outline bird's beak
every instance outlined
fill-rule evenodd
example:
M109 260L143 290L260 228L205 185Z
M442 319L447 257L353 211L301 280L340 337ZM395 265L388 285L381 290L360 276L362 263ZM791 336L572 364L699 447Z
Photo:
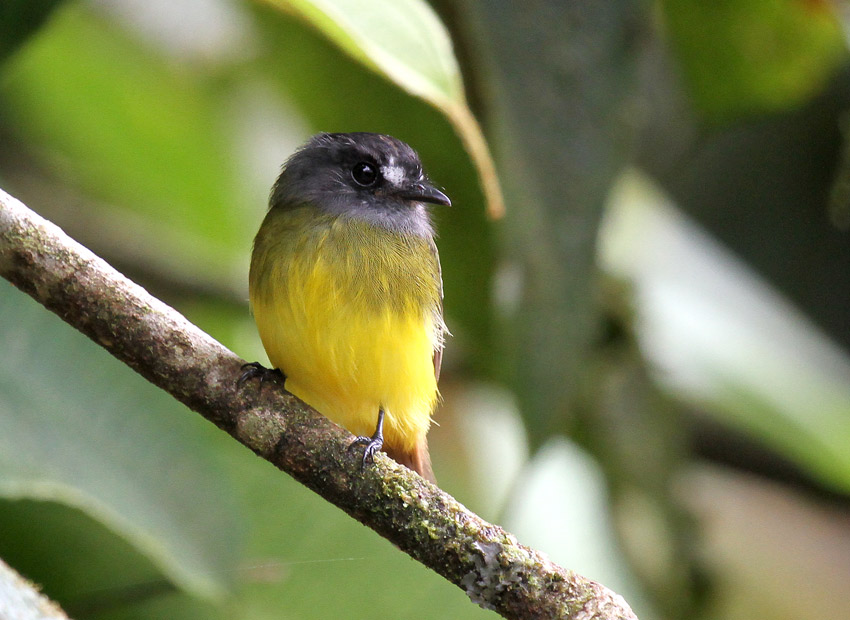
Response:
M398 195L402 198L406 200L425 202L447 206L451 206L451 200L444 193L427 183L417 183L401 190Z

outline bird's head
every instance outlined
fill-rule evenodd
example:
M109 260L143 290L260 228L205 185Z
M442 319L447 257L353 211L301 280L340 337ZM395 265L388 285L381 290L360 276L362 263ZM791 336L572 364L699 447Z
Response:
M359 132L355 133L323 133L315 136L289 158L272 190L271 208L292 208L309 205L330 213L360 218L388 228L405 232L430 232L430 223L423 203L451 205L449 198L432 184L423 170L418 154L406 143L386 135Z

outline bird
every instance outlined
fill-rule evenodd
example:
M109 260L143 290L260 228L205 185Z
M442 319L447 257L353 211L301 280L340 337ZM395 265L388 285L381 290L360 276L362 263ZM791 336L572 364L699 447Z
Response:
M438 382L445 339L449 333L443 318L443 281L433 225L427 204L451 206L451 200L428 179L417 153L408 144L389 135L355 132L316 134L287 159L271 191L268 211L254 240L249 277L249 298L258 332L273 369L265 369L257 363L247 364L242 379L253 377L264 370L277 371L285 377L285 389L357 436L350 447L363 447L362 468L380 451L434 483L426 436L439 398Z

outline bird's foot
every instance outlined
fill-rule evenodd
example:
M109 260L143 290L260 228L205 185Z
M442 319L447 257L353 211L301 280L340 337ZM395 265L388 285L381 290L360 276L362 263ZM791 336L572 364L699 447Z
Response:
M248 381L254 379L259 379L261 387L268 381L284 383L286 376L278 369L272 369L264 367L258 362L251 362L241 366L242 373L237 380L237 386L241 387Z
M384 412L382 408L379 412L378 419L375 431L371 437L367 436L358 436L349 446L349 450L357 446L365 446L361 464L361 470L364 470L367 462L374 462L374 455L383 448L383 430Z
M361 466L361 470L365 469L367 462L370 463L374 462L374 455L382 449L383 445L383 437L379 435L380 436L358 436L349 446L349 450L359 446L365 446L364 448Z

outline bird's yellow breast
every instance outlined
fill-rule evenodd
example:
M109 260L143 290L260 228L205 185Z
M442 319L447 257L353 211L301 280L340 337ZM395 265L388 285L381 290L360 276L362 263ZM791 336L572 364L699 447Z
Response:
M286 389L357 435L372 435L380 408L385 410L384 439L387 446L408 452L427 431L438 395L433 363L434 351L442 346L443 326L440 307L440 286L438 260L427 238L401 235L345 216L324 215L309 207L270 211L257 236L251 265L250 296L260 336L272 364L287 376Z

